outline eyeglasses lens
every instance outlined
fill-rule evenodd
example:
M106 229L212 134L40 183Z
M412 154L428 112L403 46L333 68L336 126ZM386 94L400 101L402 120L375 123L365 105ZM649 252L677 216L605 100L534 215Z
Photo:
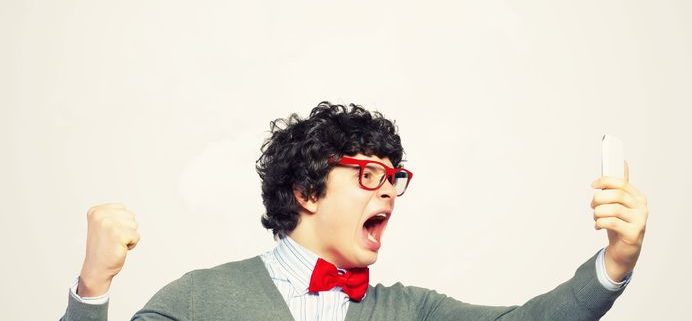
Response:
M397 195L399 195L403 194L408 184L409 178L409 176L407 172L401 171L399 171L394 174L394 181L393 185L396 189Z
M386 174L386 169L381 165L374 163L368 163L362 171L360 181L363 186L370 189L374 189L380 187L384 182ZM397 171L390 180L390 182L395 188L397 195L401 195L405 190L408 184L409 176L406 171Z
M375 163L368 163L362 171L361 176L361 184L365 187L372 189L379 187L384 179L386 173L386 169L380 165Z

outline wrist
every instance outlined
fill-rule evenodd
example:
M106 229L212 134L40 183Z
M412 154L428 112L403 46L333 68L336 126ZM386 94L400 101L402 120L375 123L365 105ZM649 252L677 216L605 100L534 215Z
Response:
M80 273L77 290L77 294L81 297L85 298L88 297L98 297L103 295L108 292L112 280L112 276L104 276L103 274L91 273L87 271L82 270L82 273Z
M606 249L604 257L605 269L608 276L612 281L616 282L620 282L624 280L630 272L632 272L634 266L629 264L618 262L617 260L613 259Z

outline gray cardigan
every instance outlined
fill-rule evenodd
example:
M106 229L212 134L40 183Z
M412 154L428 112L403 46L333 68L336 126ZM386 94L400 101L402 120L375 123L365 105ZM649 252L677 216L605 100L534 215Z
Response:
M595 255L579 267L573 277L547 293L537 296L520 306L484 306L465 303L432 290L411 286L404 286L400 282L388 287L380 284L368 288L366 297L360 302L350 302L345 321L368 320L523 320L527 321L546 320L574 321L581 320L597 320L606 313L623 290L609 291L600 284L596 276ZM150 320L200 321L223 320L294 320L288 307L270 277L260 257L256 256L245 260L227 263L213 268L191 271L159 290L142 309L135 314L132 319L141 321ZM106 321L108 304L92 305L81 303L69 295L68 307L61 321Z

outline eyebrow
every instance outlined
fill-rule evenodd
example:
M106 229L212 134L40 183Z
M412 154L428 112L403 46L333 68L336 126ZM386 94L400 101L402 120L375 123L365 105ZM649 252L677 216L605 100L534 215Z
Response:
M380 172L386 172L386 169L379 166L370 165L366 165L366 167L372 169L370 170L375 170L379 168L380 170Z

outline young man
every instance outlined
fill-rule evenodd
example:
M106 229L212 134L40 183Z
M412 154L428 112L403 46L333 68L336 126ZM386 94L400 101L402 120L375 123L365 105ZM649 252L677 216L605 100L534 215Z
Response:
M428 289L398 284L387 287L380 284L373 287L368 284L368 266L375 262L385 228L392 214L396 198L403 195L414 174L401 167L403 149L394 124L377 112L371 113L355 105L348 107L323 102L313 109L308 119L301 119L294 114L286 120L272 121L272 135L263 146L256 168L262 180L262 194L266 211L261 223L272 232L279 242L274 249L256 257L188 273L164 287L134 316L135 320L465 320L599 320L623 291L639 256L648 212L645 197L625 180L602 176L591 185L598 190L591 201L597 229L608 228L609 247L601 250L578 268L574 276L551 291L533 298L521 306L496 307L467 304ZM67 311L61 320L107 320L107 291L113 278L122 268L126 254L139 240L134 216L121 204L107 204L90 208L88 220L87 253L80 276L70 292Z

